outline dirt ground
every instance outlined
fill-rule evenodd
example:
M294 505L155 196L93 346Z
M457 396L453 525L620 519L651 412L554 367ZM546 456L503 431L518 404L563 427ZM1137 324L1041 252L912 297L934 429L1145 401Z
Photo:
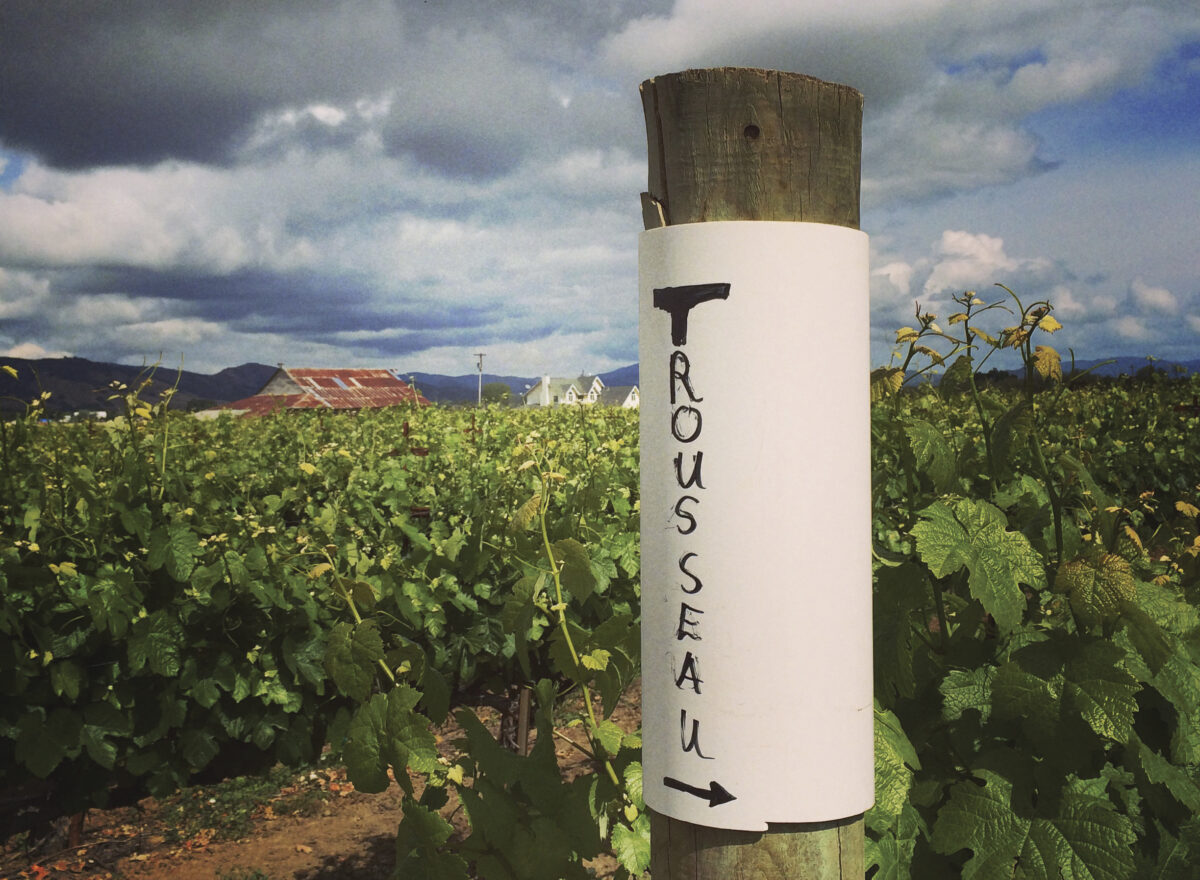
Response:
M79 846L67 846L67 819L60 822L55 833L27 853L22 844L11 842L0 848L0 880L229 880L331 880L351 877L357 880L387 880L394 865L394 838L400 818L401 790L395 783L381 795L356 792L342 768L330 766L305 772L257 805L249 819L249 833L236 839L219 839L215 829L190 829L186 837L172 827L173 814L151 797L132 807L86 813ZM623 700L613 719L628 731L639 725L640 689L634 686ZM565 774L578 773L584 758L564 742L555 743ZM616 866L609 858L591 864L598 877L610 877ZM498 718L481 708L478 716L498 727ZM287 812L307 792L306 809ZM583 741L579 727L562 732ZM447 744L455 737L449 728L441 734Z

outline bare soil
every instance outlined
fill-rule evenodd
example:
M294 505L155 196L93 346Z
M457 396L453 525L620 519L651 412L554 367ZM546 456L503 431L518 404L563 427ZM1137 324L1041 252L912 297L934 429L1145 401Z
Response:
M342 768L332 766L306 771L255 806L249 820L249 833L236 839L222 839L215 828L190 828L183 836L176 825L178 812L149 797L132 807L86 813L78 846L69 846L68 819L57 823L54 834L37 841L10 841L0 846L0 880L254 880L329 880L352 877L356 880L388 880L395 863L394 838L401 815L402 792L395 783L380 795L355 791ZM639 726L640 687L633 686L613 717L627 732ZM586 756L559 739L555 747L565 774L569 777L585 771ZM611 858L603 857L590 864L599 878L611 877L617 865ZM447 757L452 755L455 730L451 724L438 733ZM443 813L462 830L465 820L453 799ZM476 712L496 732L500 720L494 710L482 708ZM560 730L563 735L583 741L580 727Z

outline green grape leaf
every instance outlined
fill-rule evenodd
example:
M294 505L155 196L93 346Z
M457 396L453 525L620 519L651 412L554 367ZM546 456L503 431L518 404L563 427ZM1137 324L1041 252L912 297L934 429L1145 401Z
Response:
M1044 379L1048 379L1058 382L1062 381L1062 373L1061 356L1053 347L1038 345L1035 349L1032 361L1035 371ZM1052 332L1059 328L1049 324L1055 319L1045 318L1041 323L1042 327Z
M1045 589L1046 583L1041 557L1023 534L1007 530L1007 521L1002 511L987 502L961 499L949 503L938 500L918 513L922 519L912 530L920 557L936 577L944 577L965 567L968 571L968 585L971 593L993 617L1001 631L1010 632L1020 624L1027 603L1020 585L1025 584L1036 589Z
M206 731L195 729L186 729L180 732L180 740L183 756L192 769L197 771L202 769L206 766L216 757L220 750L218 743L212 735Z
M89 724L84 724L81 731L80 740L88 755L94 762L107 770L112 770L115 765L118 754L117 746L109 740L102 728Z
M212 587L224 579L225 575L225 569L219 562L204 566L196 566L192 571L190 577L190 583L193 589L202 593L208 593Z
M993 713L998 717L1017 721L1047 748L1060 743L1070 724L1083 720L1098 737L1124 744L1132 734L1138 694L1142 687L1124 664L1126 655L1123 649L1104 640L1072 638L1060 632L1049 640L1033 643L1015 652L1012 659L1000 667L992 683Z
M872 370L870 377L870 397L872 404L881 401L897 393L903 385L904 377L904 371L897 367L883 367Z
M215 681L211 679L203 679L195 684L191 689L190 694L191 698L199 705L203 708L210 709L217 703L220 697L220 691Z
M184 632L179 622L164 609L160 609L134 622L127 646L127 654L131 670L136 672L148 665L155 674L173 678L180 671L180 650L184 643Z
M1170 760L1151 749L1145 743L1138 741L1135 752L1137 767L1150 783L1165 786L1172 797L1192 814L1200 814L1200 786L1192 777L1186 768L1173 764Z
M376 664L384 658L384 648L378 625L371 619L356 625L345 622L337 623L330 632L326 646L324 664L326 672L342 693L359 702L367 700L374 682Z
M137 616L140 606L141 595L133 585L132 578L128 572L115 571L111 566L103 566L98 574L98 578L88 591L87 602L94 626L101 632L108 631L117 640L125 637L131 620Z
M81 688L84 683L84 674L79 665L71 661L57 661L50 666L50 677L51 687L56 695L73 702L79 697Z
M395 875L414 880L468 880L470 875L466 861L459 854L440 851L453 833L453 826L436 812L409 797L404 799L402 810L402 820L397 831L395 844L396 862Z
M542 502L542 497L540 493L535 493L516 511L508 527L509 534L515 535L530 528L540 511Z
M1176 652L1150 679L1150 683L1176 710L1177 718L1170 745L1172 761L1179 764L1194 765L1200 763L1200 667L1188 657Z
M457 561L459 555L463 548L467 542L467 535L460 530L456 528L450 537L441 542L438 548L445 556L451 562Z
M1162 628L1177 634L1186 635L1200 628L1200 609L1185 600L1170 588L1135 580L1135 604Z
M606 669L611 655L610 651L603 649L596 649L588 653L581 655L580 660L584 668L596 671L602 671Z
M1081 716L1097 734L1117 743L1125 743L1132 734L1135 715L1137 711L1137 694L1142 689L1137 680L1123 664L1125 652L1120 648L1106 641L1094 641L1085 644L1077 656L1068 661L1065 671L1064 699L1066 712Z
M980 769L974 774L982 785L972 781L959 782L951 790L949 800L938 813L932 840L934 850L948 855L967 848L974 853L961 870L964 880L996 880L1018 877L1034 880L1124 880L1132 875L1134 864L1131 846L1136 838L1130 819L1116 812L1108 801L1067 788L1051 816L1013 807L1013 784L995 771Z
M321 635L315 634L303 641L298 641L295 634L289 633L284 636L281 644L283 659L286 666L295 675L297 684L305 682L312 686L318 695L323 695L326 676L323 665L325 642Z
M616 756L620 749L624 736L623 730L612 720L606 719L598 725L594 735L602 747L609 756Z
M613 829L611 838L613 853L624 868L634 877L640 877L650 866L651 847L650 840L650 822L646 814L640 813L629 826L619 821Z
M90 758L104 768L110 770L114 767L118 754L117 746L109 740L110 736L126 737L132 732L133 726L132 719L115 706L107 702L98 702L87 706L84 711L84 723L80 739Z
M32 504L25 508L22 521L23 527L27 530L26 535L26 539L31 542L36 542L40 525L41 509L36 504Z
M1155 820L1154 824L1159 833L1158 857L1152 869L1138 875L1149 880L1194 880L1200 849L1200 818L1193 817L1181 825L1177 836L1168 832L1161 822Z
M1124 628L1121 634L1127 638L1133 650L1153 674L1158 673L1174 654L1174 646L1168 634L1158 622L1139 605L1126 605L1121 620Z
M437 670L431 662L427 659L424 664L420 681L422 696L422 702L429 717L434 724L440 724L445 720L449 712L452 697L451 686L444 676Z
M641 762L635 761L625 767L622 775L626 792L633 804L640 810L644 810L644 797L643 768Z
M64 708L57 708L45 720L40 713L32 713L24 717L17 726L17 735L15 747L15 758L39 778L45 778L66 758L78 754L83 726L83 719L76 713Z
M506 598L500 614L500 620L504 632L513 636L517 660L525 676L529 678L533 676L528 647L529 637L538 610L534 603L535 597L539 595L544 585L546 576L544 573L536 576L531 575L520 579L514 586L510 595Z
M880 568L876 573L875 599L872 604L873 624L875 690L890 706L894 695L912 697L916 691L915 650L920 638L916 631L918 627L928 627L928 617L921 611L931 603L932 595L926 568L915 561L906 561L897 566Z
M898 817L908 798L913 779L913 771L921 768L919 759L898 718L891 712L880 707L876 700L874 715L874 750L876 809L893 818Z
M555 542L552 546L554 554L560 565L560 578L563 585L577 601L583 602L589 598L597 587L597 580L586 548L577 540L568 538Z
M169 527L165 544L163 548L165 568L169 575L181 584L188 582L195 564L195 558L203 553L198 537L187 524L176 524Z
M437 765L438 753L434 736L425 717L412 711L422 695L408 685L398 685L386 694L376 694L358 708L349 726L344 752L349 780L360 790L373 793L385 790L389 784L388 767L392 768L394 777L410 798L414 796L413 785L407 769L423 773L433 772Z
M1002 473L996 476L1010 475L1012 468L1011 460L1014 450L1019 448L1033 427L1033 420L1029 404L1022 400L997 418L992 428L991 443L993 459Z
M971 375L974 369L972 359L968 354L958 356L945 371L939 384L940 388L945 391L961 391L969 388Z
M991 690L994 716L1018 720L1043 743L1055 737L1059 720L1063 683L1061 674L1044 678L1022 669L1018 663L1009 661L1001 666L993 679Z
M873 880L912 880L911 865L918 838L928 839L927 827L912 803L906 803L896 819L888 818L883 828L876 821L879 817L873 809L867 816L868 826L877 838L870 834L865 841L864 852L866 869L877 866L879 870L871 876Z
M926 473L930 478L936 491L942 493L950 491L953 487L956 475L955 456L941 431L927 421L916 419L904 427L913 453L918 471Z
M996 668L989 666L982 666L971 669L958 669L949 671L938 688L943 696L943 717L949 720L956 720L962 717L963 713L973 709L980 713L981 721L986 723L992 711L992 687L996 674Z
M913 840L901 841L889 830L877 840L868 836L864 842L864 864L868 870L875 866L878 870L871 876L872 880L911 880L910 865L912 860Z
M1116 554L1107 553L1097 556L1086 556L1066 561L1060 565L1055 577L1054 591L1068 594L1072 610L1083 625L1088 626L1116 619L1125 607L1135 599L1137 592L1129 562Z

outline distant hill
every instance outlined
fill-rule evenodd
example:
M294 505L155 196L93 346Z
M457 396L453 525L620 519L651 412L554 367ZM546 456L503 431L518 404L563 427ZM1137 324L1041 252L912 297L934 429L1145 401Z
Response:
M640 385L640 370L638 364L632 364L607 373L600 374L601 381L609 387Z
M1152 361L1145 357L1136 357L1126 356L1091 360L1075 360L1075 370L1082 371L1094 367L1093 373L1100 376L1115 377L1123 374L1133 376L1140 370L1152 364L1156 370L1162 370L1170 376L1177 374L1176 366L1189 373L1200 373L1200 359L1181 361L1162 360L1156 359ZM1069 359L1064 359L1064 371L1070 367Z
M24 404L47 390L51 393L45 404L47 412L64 413L80 411L114 411L116 402L108 399L115 393L111 386L113 382L123 383L132 389L150 372L142 367L96 362L81 358L62 358L30 360L0 357L0 367L9 366L17 371L17 379L0 375L0 409L11 411L24 408ZM257 363L248 363L211 374L175 370L162 366L153 371L151 384L142 394L142 399L154 404L162 392L179 383L170 406L180 409L194 409L247 397L261 389L277 368Z
M407 381L411 378L420 393L433 402L438 403L459 403L476 401L479 393L479 373L451 377L437 374L397 371L397 375ZM535 383L537 379L484 373L483 378L483 385L499 382L508 385L513 393L523 393L526 385Z
M121 382L132 388L147 372L141 367L91 361L83 358L27 359L0 357L0 367L11 366L19 373L16 380L6 375L0 376L0 410L17 411L43 391L52 393L46 404L48 412L115 411L111 382ZM178 389L171 403L174 409L199 409L256 395L278 368L252 362L206 374L160 366L154 371L151 385L143 394L143 399L156 403L162 391L175 385L178 373ZM434 403L467 403L476 401L479 387L478 373L456 376L402 371L396 371L401 378L414 381L418 390ZM1181 371L1200 375L1200 359L1177 361L1125 356L1113 358L1075 361L1077 371L1095 368L1092 374L1105 377L1132 376L1149 364L1173 377ZM635 363L598 375L607 387L640 385L639 365ZM505 383L516 396L536 384L540 377L525 377L484 373L483 383Z

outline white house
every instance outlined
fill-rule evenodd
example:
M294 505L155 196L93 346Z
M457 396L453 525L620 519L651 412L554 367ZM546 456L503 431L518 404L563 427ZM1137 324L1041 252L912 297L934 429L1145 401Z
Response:
M544 376L524 394L524 404L528 406L549 406L602 403L627 407L638 405L637 386L628 386L617 389L608 389L597 375L582 375L574 379L548 376ZM616 391L623 392L617 401Z

